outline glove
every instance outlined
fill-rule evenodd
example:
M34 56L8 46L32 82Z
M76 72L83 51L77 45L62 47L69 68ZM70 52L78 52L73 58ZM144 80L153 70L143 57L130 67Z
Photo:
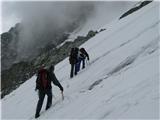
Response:
M35 92L36 91L39 89L35 88Z
M63 88L62 87L61 92L63 92Z
M61 85L60 88L61 92L63 92L63 87Z

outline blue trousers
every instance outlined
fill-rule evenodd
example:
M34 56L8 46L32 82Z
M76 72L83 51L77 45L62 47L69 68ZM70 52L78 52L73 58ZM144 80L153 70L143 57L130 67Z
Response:
M85 67L85 58L79 58L78 62L76 64L76 72L79 72L81 67L81 62L82 64L82 69L86 68Z
M82 69L86 68L85 67L85 58L83 58L82 60L81 58L82 65Z
M79 59L78 59L76 64L75 65L75 73L79 72L80 70L80 64L81 60Z

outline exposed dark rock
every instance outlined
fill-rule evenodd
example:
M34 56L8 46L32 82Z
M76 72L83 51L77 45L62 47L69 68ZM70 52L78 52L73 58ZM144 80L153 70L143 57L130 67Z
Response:
M35 58L31 61L25 61L16 63L11 66L10 69L4 70L2 72L2 78L1 82L2 86L2 92L1 97L3 97L11 92L18 87L23 83L30 78L36 73L37 73L38 68L43 64L46 66L50 66L52 64L56 64L58 63L67 57L68 57L70 50L73 47L78 47L90 38L96 35L99 32L94 31L90 31L87 35L86 37L82 36L78 36L73 42L66 42L61 46L58 48L56 48L54 44L49 44L44 48L43 48L41 53ZM68 36L66 37L62 36L65 38L68 38Z
M7 94L9 93L16 88L22 83L23 83L23 81L31 77L31 75L32 77L34 73L34 69L31 63L23 62L19 62L21 63L17 63L12 66L9 70L6 70L2 71L1 82L1 90L2 94L1 95L2 97Z
M91 85L89 86L88 90L92 90L95 86L99 85L103 80L104 79L100 79L96 81Z
M123 18L129 15L143 7L148 4L152 2L153 1L143 1L143 3L142 1L140 5L133 8L124 13L119 19Z
M96 31L91 31L93 30L89 31L86 37L88 38L86 39L90 39L90 38L95 36L98 32Z
M105 31L107 29L100 29L99 33L100 32Z
M17 44L19 40L18 31L20 28L19 24L16 24L14 28L13 26L9 31L10 32L6 32L2 34L1 35L1 61L2 65L1 67L2 71L7 69L16 61L17 53Z

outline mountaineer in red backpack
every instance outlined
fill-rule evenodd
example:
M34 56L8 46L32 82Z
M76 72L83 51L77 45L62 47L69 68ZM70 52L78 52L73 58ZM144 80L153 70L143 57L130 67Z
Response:
M59 87L62 93L62 98L63 96L63 88L57 79L54 73L54 65L51 65L49 69L50 70L45 69L43 65L38 72L38 75L36 81L36 89L34 90L40 90L38 91L39 99L37 105L36 111L35 118L37 118L41 115L38 113L40 113L44 99L45 95L49 96L48 97L47 99L46 110L52 105L52 89L51 82L52 80L53 84Z

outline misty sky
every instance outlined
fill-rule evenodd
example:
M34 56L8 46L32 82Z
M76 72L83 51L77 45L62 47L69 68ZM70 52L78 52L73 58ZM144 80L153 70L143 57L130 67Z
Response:
M11 1L13 2L4 2L3 0L2 5L2 31L5 32L9 30L10 28L11 27L15 25L15 23L19 22L23 20L28 20L37 17L42 18L40 17L41 15L45 16L45 14L49 16L50 13L52 12L55 16L59 14L62 14L61 12L65 12L64 11L67 13L63 13L64 14L73 14L79 11L80 10L84 10L79 8L83 8L86 7L84 6L89 7L87 6L95 8L101 6L103 6L102 10L106 9L107 12L107 8L108 6L108 10L111 10L111 3L115 8L115 10L119 10L123 9L119 7L125 7L129 4L132 4L132 2L111 2L113 1L105 2L92 2L94 1L86 2L87 1L81 2L69 2L71 1L65 2L57 2L51 1L47 2L41 1L40 2L36 1L35 2L31 1L21 2L22 1L17 2ZM67 17L66 15L65 17ZM61 19L63 19L62 17ZM111 12L113 11L110 11Z
M85 9L89 8L94 7L94 3L90 2L63 2L47 1L49 2L41 1L29 1L23 2L19 1L11 2L8 1L8 2L3 1L2 4L2 30L4 31L8 31L12 25L13 27L14 25L14 24L21 21L24 22L36 21L36 20L40 21L45 18L50 19L55 21L59 21L62 25L63 23L64 22L69 22L70 20L71 19L66 17L76 16L74 15L76 14L82 14L78 11L84 12L82 11L85 10L80 8L85 8ZM68 21L63 21L63 19L68 20Z
M93 29L92 26L99 26L104 25L110 22L114 19L117 18L117 19L125 12L134 4L134 2L128 1L105 1L101 2L95 1L62 1L58 2L54 1L24 1L26 2L18 1L7 1L3 1L2 4L2 30L3 32L7 32L11 27L14 27L17 22L21 22L21 25L19 33L19 40L17 44L17 50L19 57L24 57L29 56L33 53L37 53L38 49L45 47L43 46L50 43L55 44L59 44L57 40L56 42L56 37L61 35L65 32L71 32L76 29L85 26L86 28L85 24L88 24L86 33L87 32L92 29L97 31L98 27Z

